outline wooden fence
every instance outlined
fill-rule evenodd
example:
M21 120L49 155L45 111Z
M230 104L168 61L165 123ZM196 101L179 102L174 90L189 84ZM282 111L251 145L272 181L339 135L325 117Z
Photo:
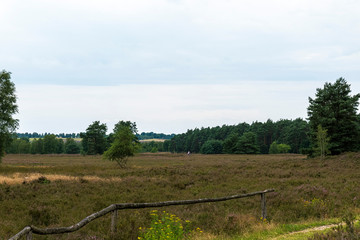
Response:
M68 233L76 231L83 227L92 221L109 213L112 213L111 222L111 232L116 232L118 210L128 209L149 208L154 208L175 205L185 205L203 203L215 202L224 201L241 198L249 197L257 195L261 195L261 216L263 219L267 219L266 200L265 193L274 192L274 189L268 189L270 190L261 191L245 194L241 194L235 195L219 198L211 198L192 200L168 201L164 202L148 203L127 203L113 204L105 208L98 212L92 214L88 216L79 222L73 225L68 227L50 228L43 229L33 226L28 226L14 236L8 240L15 240L19 239L24 236L26 236L26 240L32 240L32 235L35 234L41 235L60 234Z

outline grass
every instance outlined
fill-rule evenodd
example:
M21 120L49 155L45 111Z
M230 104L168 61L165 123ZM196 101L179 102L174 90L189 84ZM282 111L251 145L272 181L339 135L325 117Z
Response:
M360 153L350 153L325 159L308 159L301 155L196 155L158 153L160 154L140 154L130 159L127 169L119 169L115 163L104 160L99 156L61 155L7 155L0 166L0 239L6 239L14 235L24 227L31 224L41 227L59 227L72 225L89 215L113 203L138 202L148 202L219 197L274 188L276 192L267 194L268 218L267 222L260 220L260 196L223 202L183 206L166 207L161 209L182 219L189 219L195 228L199 227L203 232L193 239L267 239L323 223L333 222L335 218L341 218L342 213L349 210L359 213L360 197L359 172L360 164ZM110 235L110 215L96 220L77 232L63 235L36 236L36 239L137 239L140 227L148 227L151 221L150 208L140 210L125 210L119 212L119 233Z

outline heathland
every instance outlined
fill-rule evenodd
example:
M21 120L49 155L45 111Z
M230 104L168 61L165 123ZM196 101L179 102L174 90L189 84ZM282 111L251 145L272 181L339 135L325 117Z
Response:
M0 239L6 239L14 235L28 225L34 225L40 227L63 227L72 225L89 215L115 203L135 203L220 197L274 188L275 192L267 194L268 219L264 220L260 218L260 196L214 203L207 203L194 205L165 207L157 209L177 216L184 221L189 220L193 228L199 228L203 231L193 238L202 239L267 239L317 223L335 221L351 210L356 215L360 202L360 153L350 153L318 159L307 159L305 155L290 154L268 155L222 155L178 154L163 153L159 154L138 154L130 159L126 168L119 168L116 163L104 160L99 156L63 155L6 155L0 167ZM63 235L35 236L35 239L137 239L140 227L147 227L150 223L150 211L155 209L119 211L118 233L110 235L110 215L97 219L77 232Z

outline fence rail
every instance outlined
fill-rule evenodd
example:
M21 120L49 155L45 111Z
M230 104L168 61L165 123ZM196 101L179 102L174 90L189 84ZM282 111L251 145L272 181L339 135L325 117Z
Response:
M114 232L116 231L116 226L118 210L129 209L149 208L162 207L176 205L186 205L204 203L224 201L254 196L257 195L261 195L261 215L263 219L267 219L266 203L266 199L265 194L271 192L275 192L274 188L262 191L254 192L246 194L241 194L229 196L218 198L210 198L191 200L170 201L150 203L127 203L113 204L105 208L98 212L92 214L88 216L79 222L69 227L49 228L44 229L33 226L28 226L12 237L8 240L15 240L19 239L24 236L26 236L26 240L32 240L32 235L35 234L42 235L59 234L68 233L76 231L80 229L92 221L109 213L112 213L111 224L111 231Z

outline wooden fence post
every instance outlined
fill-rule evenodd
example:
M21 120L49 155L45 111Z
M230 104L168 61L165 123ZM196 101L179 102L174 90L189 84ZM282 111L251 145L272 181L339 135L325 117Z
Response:
M26 236L26 240L32 240L33 239L32 236L32 231L29 231Z
M266 204L266 198L265 193L261 193L261 210L262 218L264 221L267 217Z
M117 224L118 210L114 210L112 213L111 222L111 233L115 233L117 230Z

